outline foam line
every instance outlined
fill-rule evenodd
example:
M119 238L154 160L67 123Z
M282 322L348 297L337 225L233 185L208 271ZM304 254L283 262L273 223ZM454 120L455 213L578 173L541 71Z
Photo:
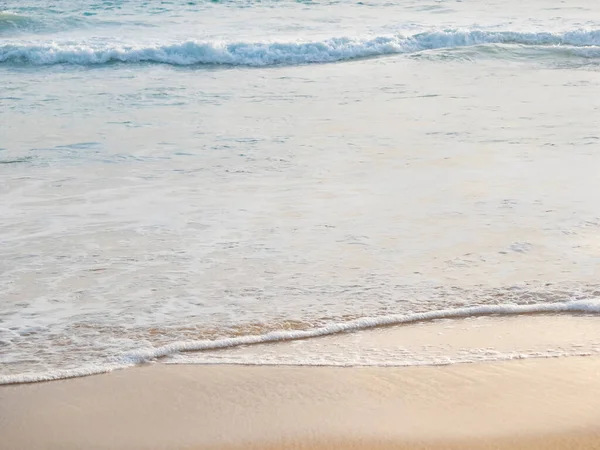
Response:
M263 335L250 335L214 340L176 342L157 348L135 351L121 356L118 363L99 366L93 366L70 370L54 371L45 373L8 375L0 376L0 384L28 383L78 377L109 372L118 369L126 368L180 352L216 350L246 345L252 345L312 338L340 333L370 329L385 326L398 325L442 319L454 319L490 315L513 315L551 313L581 313L600 314L600 300L579 300L574 301L555 303L522 305L510 304L489 305L441 310L403 315L394 315L359 319L308 330L298 330L271 332Z
M513 352L475 359L462 359L440 358L429 361L411 360L405 361L379 362L372 364L367 364L352 362L342 362L338 361L330 362L274 363L257 361L247 362L229 361L221 362L207 361L200 359L190 359L171 361L166 361L165 364L172 365L223 365L246 366L252 365L276 367L281 365L295 367L407 367L430 366L447 366L457 364L462 364L483 363L544 358L544 359L576 356L583 357L600 355L600 351L596 352L590 351L578 351L576 352L545 352L519 353Z

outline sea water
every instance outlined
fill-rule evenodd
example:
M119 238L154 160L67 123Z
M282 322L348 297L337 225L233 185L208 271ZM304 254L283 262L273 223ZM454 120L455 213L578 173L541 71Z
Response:
M600 313L600 8L588 1L510 0L275 1L11 0L0 2L0 383L42 380L96 373L168 357L183 363L189 350L209 350L427 320L495 314L548 313ZM308 361L292 354L286 362L300 364ZM398 364L421 360L408 354Z

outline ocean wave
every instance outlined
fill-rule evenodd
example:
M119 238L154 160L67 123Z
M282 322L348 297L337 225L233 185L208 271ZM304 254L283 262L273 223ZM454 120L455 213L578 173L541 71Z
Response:
M577 313L600 314L600 300L578 300L566 302L522 305L510 304L487 305L434 311L404 315L392 315L380 317L367 317L308 330L278 331L260 335L249 335L213 340L206 340L182 342L175 342L160 347L130 352L120 356L110 364L96 365L74 369L51 371L43 373L30 373L0 376L0 384L28 383L78 377L109 372L130 367L182 352L218 350L236 347L314 338L342 333L371 329L385 326L404 325L441 319L457 319L490 315L504 315Z
M34 15L27 15L10 12L0 12L0 36L17 36L32 33L39 33L43 34L75 29L82 29L101 26L122 26L121 22L106 20L100 20L85 16L65 15L46 16Z
M7 30L21 29L36 24L34 20L26 16L8 12L0 12L0 33Z
M530 46L569 46L578 48L600 46L600 30L579 30L561 33L533 33L502 31L429 31L409 36L382 36L366 39L343 37L311 42L213 42L189 41L166 44L160 43L149 45L88 42L13 42L0 45L0 62L40 65L67 64L86 65L99 65L113 62L128 63L158 63L174 65L231 65L252 66L291 65L332 62L388 55L412 53L429 50L466 47L489 44L512 44ZM590 52L590 57L598 57L598 51Z

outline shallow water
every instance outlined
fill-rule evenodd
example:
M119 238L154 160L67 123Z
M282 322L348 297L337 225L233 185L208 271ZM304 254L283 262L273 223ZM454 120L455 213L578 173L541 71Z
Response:
M366 317L382 318L489 305L540 305L584 301L588 312L597 312L599 298L600 205L598 200L600 13L586 2L485 2L160 2L30 2L28 7L5 1L0 21L0 381L92 372L139 362L139 355L156 355L155 347L182 348L174 343L336 326Z
M553 358L578 355L583 356L600 355L600 337L596 315L560 315L538 314L511 316L502 315L488 316L467 316L458 320L448 318L415 322L407 326L383 326L346 333L338 333L314 339L302 339L252 345L231 346L224 349L174 353L160 361L170 364L226 364L259 365L334 366L376 366L381 367L436 366L466 363L537 358Z

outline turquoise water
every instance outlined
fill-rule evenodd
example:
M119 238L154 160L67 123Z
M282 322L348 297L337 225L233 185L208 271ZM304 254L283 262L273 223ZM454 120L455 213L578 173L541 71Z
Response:
M0 25L0 381L39 380L119 368L187 349L323 334L390 323L468 315L480 311L513 315L523 310L597 313L600 230L598 152L600 13L586 2L436 1L399 1L385 2L142 2L42 1L1 3ZM421 358L407 355L406 364Z

